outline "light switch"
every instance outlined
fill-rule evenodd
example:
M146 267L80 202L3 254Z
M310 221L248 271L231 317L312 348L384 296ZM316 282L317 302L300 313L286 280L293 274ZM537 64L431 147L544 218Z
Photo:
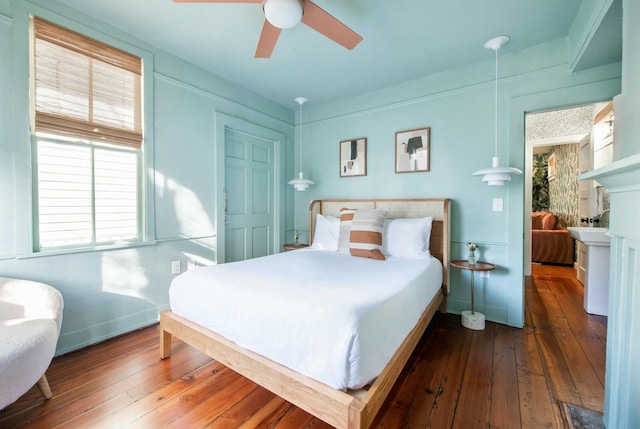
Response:
M173 275L180 274L181 270L181 265L180 260L175 260L177 261L172 261L171 266L171 274Z
M493 198L493 211L496 212L502 212L503 210L503 198Z

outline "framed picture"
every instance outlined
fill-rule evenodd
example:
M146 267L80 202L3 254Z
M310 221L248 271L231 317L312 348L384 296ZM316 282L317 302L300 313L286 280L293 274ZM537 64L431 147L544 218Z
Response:
M340 177L366 176L366 148L367 138L358 138L341 141L339 149L340 155Z
M430 127L425 128L396 132L395 137L395 173L422 172L429 171L430 131Z
M555 152L548 157L548 180L552 180L555 179L556 173L556 159Z

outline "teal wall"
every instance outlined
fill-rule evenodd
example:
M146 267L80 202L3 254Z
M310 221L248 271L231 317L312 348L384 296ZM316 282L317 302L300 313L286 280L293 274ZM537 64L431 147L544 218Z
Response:
M0 62L0 208L0 275L33 279L49 283L61 290L65 299L65 314L58 352L65 352L156 321L158 311L168 306L167 290L171 280L170 261L193 255L204 261L215 260L216 202L220 189L216 175L214 114L220 112L286 135L284 176L287 180L294 177L294 111L284 107L52 1L0 0L0 52L8 54ZM523 255L524 177L518 176L506 187L489 187L471 173L490 165L493 152L493 55L487 51L487 61L329 104L315 105L311 99L304 109L303 143L304 170L317 184L304 194L286 190L283 214L287 238L291 239L293 229L308 230L307 204L315 198L416 197L452 197L452 257L466 258L466 241L479 242L481 258L499 265L487 280L478 278L477 304L490 320L523 326ZM150 244L134 248L43 256L30 255L30 187L27 92L27 13L32 10L77 29L84 29L93 37L111 40L144 54L151 78L146 96L152 111L147 123L147 154L152 155L147 173ZM566 40L559 40L520 52L500 54L499 153L502 163L524 169L524 113L610 99L620 92L620 63L572 73L569 66L574 56ZM431 126L431 171L427 173L394 174L394 132ZM368 137L367 177L339 178L338 142L357 137ZM468 273L453 271L449 311L458 312L469 307ZM504 212L491 212L492 198L504 198ZM630 91L640 92L637 81Z
M404 198L447 197L452 199L452 259L466 258L466 242L473 241L480 244L480 258L498 264L490 277L476 280L476 307L491 320L515 326L523 325L523 270L524 176L516 176L508 186L489 187L471 173L490 166L493 153L493 58L489 51L486 62L428 77L335 103L315 106L312 99L304 112L303 139L304 169L316 183L308 192L296 194L296 228L307 230L306 212L309 200L324 198ZM569 72L569 49L564 39L521 52L501 55L499 91L499 154L501 162L524 170L524 113L610 99L620 92L620 63L576 73ZM394 174L394 132L431 126L431 171L423 173ZM367 177L340 178L338 172L339 141L356 137L367 137ZM448 311L457 313L470 307L469 273L452 270L452 293L448 301ZM492 212L492 198L504 198L504 212Z
M158 311L168 307L168 287L172 278L170 268L172 260L181 260L184 271L189 256L204 263L215 260L216 200L221 184L216 184L215 131L215 113L219 112L285 134L286 171L293 171L294 108L286 108L210 73L197 68L158 49L56 3L44 0L32 2L0 0L0 184L0 276L25 278L49 283L63 293L65 304L62 330L57 353L66 352L157 321ZM145 151L149 164L146 176L149 242L141 247L50 255L34 255L30 253L30 155L28 129L28 32L27 15L32 12L143 56L145 69L149 79L146 89L147 111ZM291 233L293 226L293 190L286 189L284 208L285 227Z

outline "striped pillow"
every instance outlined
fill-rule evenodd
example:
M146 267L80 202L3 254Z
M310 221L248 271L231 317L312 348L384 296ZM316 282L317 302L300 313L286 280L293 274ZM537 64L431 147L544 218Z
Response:
M352 222L356 209L341 208L340 213L340 223L338 243L338 253L346 254L350 254L349 247L350 237Z
M352 256L364 257L379 260L385 260L382 250L382 235L384 227L384 223L387 212L386 210L373 209L371 210L358 210L352 215L350 236L349 243L349 251Z

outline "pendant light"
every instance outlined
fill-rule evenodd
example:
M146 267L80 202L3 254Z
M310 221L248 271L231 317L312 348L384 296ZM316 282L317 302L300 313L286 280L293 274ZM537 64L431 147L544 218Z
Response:
M472 174L475 176L479 175L483 176L482 180L492 186L502 186L511 179L511 174L522 174L521 170L510 167L500 167L498 152L498 51L503 45L509 41L509 36L498 36L485 43L484 48L495 50L495 78L494 133L494 155L491 168L483 169Z
M313 181L304 178L303 168L303 160L302 151L303 147L302 130L302 105L308 100L304 97L296 97L295 100L299 105L299 114L300 122L299 131L300 129L299 142L300 148L299 153L300 161L299 165L300 171L297 179L294 179L288 182L291 186L292 184L296 191L306 191L310 185L314 185Z

